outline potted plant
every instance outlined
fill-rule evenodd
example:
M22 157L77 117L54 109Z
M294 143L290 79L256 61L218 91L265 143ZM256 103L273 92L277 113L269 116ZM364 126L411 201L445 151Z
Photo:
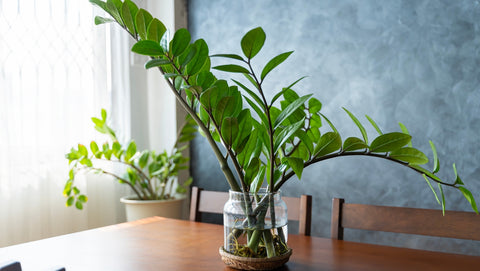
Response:
M223 258L227 264L235 264L238 258L242 259L237 267L253 269L259 258L265 258L260 268L276 268L275 263L283 264L291 253L287 241L285 208L279 196L281 186L296 174L300 179L304 168L312 164L336 157L359 155L385 159L409 168L421 174L444 211L446 203L442 187L449 187L459 190L470 203L473 209L477 212L475 200L458 175L454 166L456 179L452 182L445 182L436 175L439 169L435 145L431 142L435 167L431 171L420 166L428 162L428 156L411 145L411 137L403 126L401 132L384 133L372 119L366 116L378 133L376 138L370 142L364 127L354 114L344 109L361 132L362 137L349 137L343 140L335 126L321 113L322 103L310 95L300 96L292 89L303 77L288 85L268 99L263 86L268 74L289 57L293 52L284 52L273 57L259 73L252 68L252 60L262 49L266 36L261 28L252 29L241 38L241 49L243 54L219 54L211 56L227 58L234 63L213 67L213 69L244 75L245 81L231 80L236 85L231 85L225 80L217 78L211 71L211 60L206 42L201 39L192 42L188 29L178 29L171 40L165 25L144 9L140 9L131 1L109 0L105 2L98 0L89 0L109 14L112 18L96 17L95 24L117 22L136 42L131 51L151 57L144 67L158 69L181 105L197 124L201 134L205 136L218 160L230 188L230 199L224 208L225 244L220 249ZM436 190L430 181L438 184Z
M180 143L188 142L194 137L195 125L189 117L178 134L177 140L171 152L164 151L160 153L150 150L145 150L141 152L137 152L136 142L132 140L123 146L119 141L114 130L107 123L107 112L102 108L100 118L93 117L92 120L97 131L108 136L111 141L100 144L95 141L91 141L89 150L85 145L79 144L77 148L73 148L66 155L70 165L69 178L66 182L63 193L67 198L66 205L71 206L75 205L77 209L83 209L83 205L88 199L86 195L82 194L74 182L76 177L79 173L90 172L110 176L129 187L134 195L121 198L121 202L125 203L127 220L131 221L155 215L176 218L181 218L186 189L192 182L191 178L182 184L177 184L177 177L180 170L188 168L187 163L189 159L185 157L181 153L188 145L178 147ZM116 173L123 170L123 174Z

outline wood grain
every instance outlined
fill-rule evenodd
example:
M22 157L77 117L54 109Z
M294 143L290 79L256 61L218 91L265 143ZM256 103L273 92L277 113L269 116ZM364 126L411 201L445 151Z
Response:
M57 266L64 266L68 271L123 270L232 270L222 263L217 249L223 244L223 227L219 225L155 217L147 219L56 237L0 249L0 262L9 259L20 261L25 271L42 270ZM450 254L365 244L299 235L289 235L288 244L293 250L293 254L289 261L281 270L427 270L475 270L480 264L480 257Z

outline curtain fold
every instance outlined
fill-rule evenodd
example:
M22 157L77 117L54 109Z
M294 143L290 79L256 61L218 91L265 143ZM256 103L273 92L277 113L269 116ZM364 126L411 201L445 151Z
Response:
M28 0L14 1L0 1L0 247L66 233L120 222L124 220L123 208L118 201L119 196L125 194L125 189L113 180L94 175L82 177L75 182L90 198L83 211L65 207L65 199L61 193L70 168L64 154L78 143L88 144L93 139L104 141L94 129L90 117L99 116L101 107L107 109L114 126L119 131L122 139L130 138L130 114L128 41L125 36L118 35L116 28L94 26L93 19L98 10L87 1Z

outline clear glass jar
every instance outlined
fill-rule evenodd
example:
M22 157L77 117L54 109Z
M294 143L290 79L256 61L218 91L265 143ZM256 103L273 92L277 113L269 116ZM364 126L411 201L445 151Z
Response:
M223 212L224 216L224 250L235 255L247 257L272 257L281 255L287 251L288 224L287 207L285 203L282 199L279 191L272 194L263 188L257 193L248 193L229 191L229 200L225 203Z

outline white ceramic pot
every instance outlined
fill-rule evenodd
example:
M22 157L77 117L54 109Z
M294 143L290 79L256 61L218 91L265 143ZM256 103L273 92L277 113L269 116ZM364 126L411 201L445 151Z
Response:
M127 221L133 221L153 216L161 216L163 217L181 219L182 217L182 211L185 197L178 198L169 200L139 200L134 196L126 196L128 197L123 197L119 200L125 204Z

